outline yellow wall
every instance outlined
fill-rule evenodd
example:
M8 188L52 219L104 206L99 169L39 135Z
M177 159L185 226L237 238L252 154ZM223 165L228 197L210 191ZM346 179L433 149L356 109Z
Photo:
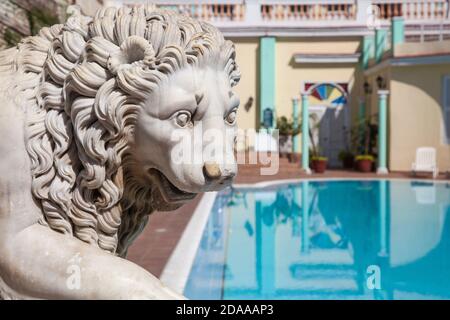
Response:
M236 51L236 60L241 72L241 79L238 85L236 86L235 91L239 96L241 101L240 108L238 112L237 123L239 128L246 129L251 128L255 128L257 124L257 113L259 101L258 93L259 89L259 76L258 72L259 68L258 66L259 60L258 56L259 52L259 38L251 38L249 39L230 39L235 43ZM249 112L244 111L244 106L250 97L253 97L253 103Z
M386 80L390 91L388 119L388 153L389 169L393 171L409 171L414 160L416 148L422 146L434 146L438 153L438 165L442 171L450 169L450 145L443 144L442 125L442 79L444 75L450 75L450 64L430 66L387 67L367 77L373 92L366 99L367 116L373 116L373 121L377 123L377 92L376 77L381 74ZM359 97L363 97L362 86L364 80L363 73L358 64L295 64L293 56L297 53L357 53L360 46L360 39L356 38L341 39L277 38L276 45L276 116L292 116L292 98L299 96L305 82L338 82L349 83L349 97L352 120L355 121L358 114ZM243 77L235 90L241 98L241 106L238 116L238 127L245 129L258 127L259 101L259 38L230 39L236 43L237 59ZM253 105L248 113L243 109L250 96L254 98Z
M431 146L436 148L438 156L438 166L441 171L449 170L450 166L450 145L444 144L443 133L442 92L444 75L450 75L450 64L441 65L398 67L391 68L391 95L389 108L390 112L390 157L389 165L391 170L410 170L411 164L414 160L416 148L423 146Z
M305 82L338 82L349 83L350 91L355 81L355 70L356 64L323 64L319 65L309 64L296 64L293 59L295 53L353 53L357 52L359 45L359 40L345 39L340 41L325 39L321 40L307 39L283 39L277 39L276 52L276 104L277 116L283 115L288 116L292 116L292 97L299 97L301 91Z
M349 64L327 65L295 64L294 59L294 53L353 53L358 52L360 44L360 38L329 39L325 38L316 39L308 38L276 38L276 45L276 113L277 117L284 115L290 117L292 113L292 97L299 97L305 82L334 82L349 83L351 107L352 110L350 114L354 117L357 113L358 99L360 95L359 89L361 85L354 84L362 82L358 64ZM236 89L241 99L241 106L238 116L238 126L243 129L259 127L259 120L257 116L259 112L259 38L251 38L249 39L231 39L236 46L237 61L241 70L242 78ZM254 98L253 104L249 113L244 110L244 106L250 96Z

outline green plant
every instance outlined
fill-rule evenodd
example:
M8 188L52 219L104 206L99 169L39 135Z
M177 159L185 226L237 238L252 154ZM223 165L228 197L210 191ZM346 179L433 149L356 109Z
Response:
M22 37L22 35L11 29L7 28L6 29L4 33L4 39L8 46L8 47L12 47L17 45L20 41Z
M318 121L317 114L313 113L310 114L309 115L309 119L312 120L313 125L312 126L308 126L308 133L311 144L311 149L310 151L311 157L319 157L320 155L319 145L318 147L314 138L313 131L312 129L319 129L320 127L320 122Z
M47 26L51 26L59 23L59 19L58 19L57 15L56 15L48 10L36 7L31 9L28 13L28 17L30 28L31 34L34 35L38 33L40 29Z
M357 122L355 124L351 129L352 145L351 149L356 151L354 153L361 154L374 154L374 150L376 146L377 140L378 128L377 124L371 122L371 118L367 118Z
M284 135L289 136L287 135L295 136L299 134L300 132L300 127L294 125L294 121L293 119L289 119L284 116L282 116L277 118L276 123L276 129L278 129L280 135Z
M365 155L357 155L355 158L356 161L364 161L364 160L368 161L372 161L372 162L374 161L374 157L372 155L368 154L363 154Z
M58 16L54 13L47 9L35 7L26 12L29 28L28 34L23 34L9 28L6 28L3 37L9 48L15 46L21 41L22 37L30 35L35 35L44 27L51 26L60 23Z
M327 161L328 159L327 157L321 156L312 156L311 159L313 161Z

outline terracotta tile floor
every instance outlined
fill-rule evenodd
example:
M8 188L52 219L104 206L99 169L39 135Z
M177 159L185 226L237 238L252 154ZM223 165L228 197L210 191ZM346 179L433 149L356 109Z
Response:
M191 217L196 206L201 198L201 194L191 202L176 211L170 212L157 212L151 215L147 227L134 244L130 247L128 259L138 264L156 276L160 276L162 271ZM270 176L261 176L260 171L261 165L239 165L239 173L235 179L235 183L253 183L270 180L304 178L317 178L321 177L328 178L346 178L350 177L357 178L366 178L381 177L373 173L361 173L351 170L329 170L322 174L313 174L308 176L301 172L299 163L289 163L286 158L281 158L278 174ZM411 178L409 172L391 172L385 177L394 178ZM449 180L448 176L442 174L437 178L440 180ZM416 177L417 179L432 178L428 175L420 175Z

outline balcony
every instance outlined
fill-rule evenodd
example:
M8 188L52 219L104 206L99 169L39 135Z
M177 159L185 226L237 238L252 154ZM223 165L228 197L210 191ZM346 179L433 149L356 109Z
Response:
M220 28L225 35L239 37L269 35L278 36L360 36L369 33L368 22L375 21L380 27L387 27L390 23L390 19L397 16L403 16L406 23L406 39L413 41L431 41L450 38L449 0L259 0L156 0L151 2L162 8L170 9L211 23ZM103 0L104 5L124 5L146 4L148 0Z
M385 20L398 16L403 16L407 20L423 20L444 19L448 17L448 0L406 0L402 1L398 0L394 1L390 0L375 0L371 2L379 8L379 18Z
M311 20L315 21L320 20L355 20L356 16L356 6L355 1L341 1L326 1L324 2L318 1L314 4L310 3L302 3L302 1L298 1L293 4L286 4L288 3L280 4L276 3L268 4L262 4L260 8L261 16L261 20L266 21L304 21Z
M180 13L183 13L194 18L199 19L206 21L213 22L230 22L243 21L245 18L245 10L246 6L242 3L206 3L186 4L187 0L181 4L173 4L168 3L158 4L158 7L162 8L171 9L175 10Z

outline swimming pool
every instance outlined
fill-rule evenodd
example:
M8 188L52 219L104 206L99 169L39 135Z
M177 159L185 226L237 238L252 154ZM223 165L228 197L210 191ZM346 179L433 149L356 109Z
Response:
M317 181L311 180L293 183L268 186L264 188L237 188L225 190L217 195L207 222L186 283L184 294L191 299L450 299L450 184L425 181L393 180L331 180Z

